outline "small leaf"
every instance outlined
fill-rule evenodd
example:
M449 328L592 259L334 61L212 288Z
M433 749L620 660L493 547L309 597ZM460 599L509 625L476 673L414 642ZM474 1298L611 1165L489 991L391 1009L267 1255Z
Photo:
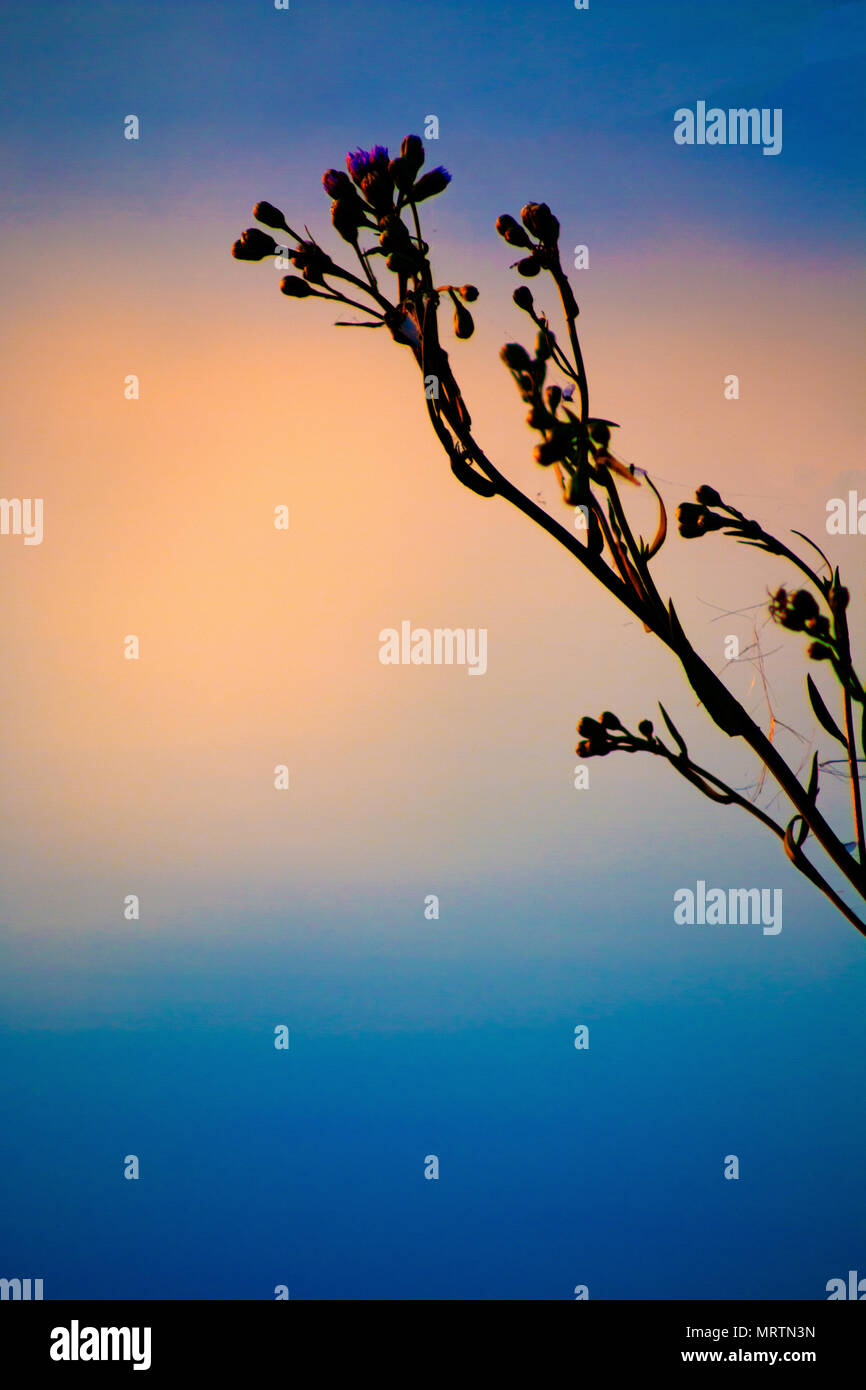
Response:
M814 549L817 551L832 572L832 566L824 553L817 544L812 541L804 534L796 530L793 530L792 534L796 535L802 539Z
M660 515L656 534L651 544L645 551L645 560L650 560L657 554L666 540L667 532L667 514L661 497L645 470L643 475L655 495L659 505Z
M687 748L684 741L666 712L660 701L659 708L669 732L679 748L682 757L687 758Z
M768 552L772 553L772 547L761 540L743 538L739 540L739 543L761 549ZM734 534L731 532L726 530L725 534Z
M811 804L815 804L817 800L818 790L818 755L816 750L813 756L810 778L807 790L807 796Z
M836 722L830 713L820 693L811 676L807 674L807 687L812 707L819 722L826 731L840 742L847 751L848 747L847 740Z

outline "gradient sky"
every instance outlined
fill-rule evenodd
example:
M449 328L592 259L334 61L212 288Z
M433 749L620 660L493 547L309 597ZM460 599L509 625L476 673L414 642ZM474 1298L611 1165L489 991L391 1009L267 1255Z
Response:
M800 528L825 544L826 499L866 485L863 467L863 5L735 3L703 11L687 4L313 4L281 13L263 3L8 5L2 73L4 287L3 496L45 498L44 544L0 536L2 580L2 1078L0 1276L44 1277L47 1297L270 1298L280 1282L297 1298L568 1298L584 1282L593 1298L822 1298L827 1280L866 1265L863 1183L863 941L743 817L699 800L666 769L620 757L591 763L589 791L574 790L576 719L611 707L632 727L664 701L698 759L744 787L757 777L751 757L710 728L665 652L526 519L458 487L429 428L412 357L383 336L335 329L329 307L283 300L273 265L235 262L229 247L265 198L338 252L319 178L353 146L398 142L435 112L441 135L427 153L454 181L424 212L438 276L480 286L472 341L446 343L484 447L508 474L567 520L550 478L533 464L524 408L497 356L502 342L527 337L496 215L545 198L562 221L564 246L588 244L591 268L573 274L594 412L619 421L618 452L656 477L671 510L706 481L772 529ZM805 700L802 641L766 624L767 592L794 578L784 566L717 537L689 544L673 534L655 569L701 652L720 671L726 634L763 645L768 694L748 661L728 671L731 685L799 768L822 743ZM675 926L672 893L695 883L783 888L783 932ZM783 153L674 145L673 111L696 103L783 109ZM407 618L417 625L487 628L489 671L381 666L377 633ZM857 603L863 591L863 538L829 542ZM847 827L845 787L826 772L821 806ZM141 894L142 921L123 921L125 894ZM635 519L651 535L653 509L635 492ZM122 1180L124 1154L141 1155L142 1179ZM140 635L142 660L122 660L124 634ZM290 1053L272 1049L276 1023L292 1028ZM291 791L273 791L273 766L290 765ZM423 1180L425 1154L440 1155L440 1182ZM423 919L425 894L441 895L440 921ZM727 1153L741 1157L740 1181L721 1178ZM590 1051L572 1048L576 1024L590 1024ZM122 139L128 112L141 117L141 140ZM140 375L141 400L123 400L126 374ZM287 534L270 524L278 503L292 511ZM729 372L740 375L740 400L722 397Z

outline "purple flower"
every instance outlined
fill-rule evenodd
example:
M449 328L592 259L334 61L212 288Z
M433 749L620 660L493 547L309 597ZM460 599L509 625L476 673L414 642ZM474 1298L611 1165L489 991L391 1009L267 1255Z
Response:
M369 152L360 148L349 152L346 157L347 169L353 180L360 186L362 178L366 175L378 171L387 170L389 159L388 151L386 147L376 145Z
M440 193L447 187L451 180L451 175L444 167L440 166L425 174L417 181L409 195L412 201L417 202Z

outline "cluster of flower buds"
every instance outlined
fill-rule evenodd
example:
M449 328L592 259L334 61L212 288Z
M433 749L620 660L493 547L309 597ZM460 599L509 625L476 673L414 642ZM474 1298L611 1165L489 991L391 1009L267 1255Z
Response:
M781 625L793 631L816 631L815 624L822 624L829 631L828 619L820 617L818 605L813 595L806 589L789 592L782 586L772 597L769 606L771 617Z
M271 235L256 228L247 228L233 245L232 254L238 260L261 260L268 256L282 255L287 256L302 274L305 281L315 285L324 285L324 274L337 272L338 268L316 242L295 238L299 243L294 247L280 247ZM257 203L253 214L266 225L283 230L294 236L290 231L280 210L267 203Z
M415 204L441 192L448 186L451 176L441 165L418 178L425 157L423 142L417 135L409 135L402 141L400 155L390 160L387 147L376 145L370 150L357 149L346 156L347 173L330 168L323 176L323 187L333 200L332 217L333 225L343 239L353 244L357 243L359 231L365 226L382 231L388 230L397 238L396 227L401 206ZM391 248L405 254L405 244Z
M515 267L521 275L527 278L537 276L542 268L551 268L558 255L557 249L560 229L559 222L546 204L528 203L521 211L522 227L510 213L499 217L496 224L496 230L509 245L528 251L528 255L516 262Z
M510 371L522 398L530 407L526 423L544 436L534 452L535 462L545 467L568 460L576 449L579 435L577 417L566 409L567 420L558 419L557 413L564 398L563 389L557 385L544 386L548 361L552 356L551 336L545 327L540 329L537 337L535 355L531 357L527 350L517 343L506 344L501 350L500 357Z
M253 215L267 228L287 234L295 246L279 246L271 233L248 227L231 249L236 260L258 260L277 255L288 257L300 274L284 276L279 289L291 299L315 295L337 300L365 309L389 327L397 340L419 349L418 306L413 297L422 289L435 294L429 278L428 246L421 240L415 205L444 191L452 176L442 166L420 173L425 160L424 142L415 134L403 139L399 155L391 160L386 146L351 150L346 157L346 171L331 168L322 175L323 188L332 200L332 223L339 235L352 246L361 260L367 283L334 262L306 232L306 240L290 228L281 210L264 200L256 204ZM475 322L466 305L480 297L474 285L439 287L450 295L454 308L454 330L458 340L472 337ZM390 307L380 293L370 259L376 255L383 256L387 269L399 277L399 308ZM325 281L326 274L351 283L376 300L375 310L370 310ZM359 238L363 228L378 236L378 245L361 249ZM414 233L402 218L406 208L413 209Z
M639 722L637 734L628 730L612 712L604 711L597 720L587 716L582 717L577 724L577 731L582 737L575 750L580 757L603 756L612 751L623 751L631 753L642 751L657 753L665 751L663 742L655 735L652 720L644 719ZM674 735L676 732L663 709L669 728ZM684 746L678 737L680 745L684 751Z
M807 590L788 591L781 586L770 599L769 608L770 616L783 627L796 632L804 632L815 639L808 648L809 658L816 660L830 659L833 653L829 619L820 613L818 605L813 595Z
M684 538L695 538L731 526L731 519L710 511L708 507L719 503L706 500L701 496L714 491L710 488L702 487L696 493L697 503L681 503L677 509L677 520L680 535ZM713 494L717 498L719 494Z
M757 522L748 519L735 509L724 503L717 490L708 485L702 485L695 493L696 503L683 503L678 507L677 514L680 535L687 539L702 536L710 532L727 529L739 539L752 539L766 549L772 549L771 539L764 534ZM712 508L720 508L728 515L720 515Z
M593 756L603 756L621 745L622 740L610 738L611 732L627 733L617 716L609 711L604 711L597 720L585 715L578 721L577 730L582 739L576 746L577 755L583 758Z

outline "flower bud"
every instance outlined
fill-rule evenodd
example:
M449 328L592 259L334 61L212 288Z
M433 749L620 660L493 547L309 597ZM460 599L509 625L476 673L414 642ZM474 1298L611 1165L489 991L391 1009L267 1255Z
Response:
M410 193L410 197L413 202L418 202L442 192L447 187L451 180L451 175L444 167L440 166L425 174L416 182Z
M475 302L479 296L479 292L476 286L470 285L465 285L460 287L457 291L463 300L468 303Z
M329 169L322 175L322 183L327 194L332 198L354 195L354 188L347 173L334 169Z
M555 435L552 439L544 441L534 448L534 461L541 466L546 467L563 460L566 450L566 444L563 438Z
M532 249L532 243L515 218L508 214L504 214L497 219L496 228L498 234L510 244L520 248Z
M266 256L275 254L278 245L273 238L257 228L249 228L242 233L241 238L232 246L232 253L235 258L243 260L261 260Z
M267 202L257 202L253 209L254 218L266 226L288 232L289 230L284 218L282 211Z
M390 173L387 168L383 170L377 167L372 169L361 177L361 189L365 199L379 216L390 211L393 206L394 194L394 184Z
M560 224L547 205L543 203L539 204L529 203L521 211L521 218L526 229L546 246L552 246L556 244L559 238Z
M414 271L416 267L415 260L403 251L397 250L390 253L386 258L385 264L388 270L396 274L411 275Z
M547 430L555 423L549 412L537 404L533 404L526 417L526 423L530 428L538 430Z
M294 266L301 271L305 279L316 285L324 285L323 275L334 268L333 263L324 251L316 244L312 242L301 242L298 247L289 250L288 255Z
M792 605L799 619L805 622L817 619L819 615L818 605L812 594L805 590L797 590L792 597Z
M288 275L282 278L280 285L281 292L287 296L301 298L316 294L308 282L300 276Z
M723 505L722 500L719 494L715 489L708 485L702 485L696 492L696 498L698 502L707 507L717 507Z
M470 312L455 298L454 319L454 328L455 336L459 339L468 339L474 333L474 321Z
M645 719L640 722L638 726L638 731L647 739L651 738L653 734L653 725L652 721Z
M549 411L555 415L562 397L562 391L560 387L556 385L552 385L545 388L544 398Z
M520 391L522 399L527 403L532 403L536 395L535 383L531 371L520 371L516 376L516 382Z
M702 536L711 531L718 530L730 524L725 518L719 517L707 511L703 506L690 503L681 503L677 509L677 519L680 535L684 538L694 538Z
M810 659L818 661L831 659L832 653L828 647L820 643L811 643L807 649L807 655Z
M805 590L800 590L790 593L783 586L770 598L769 611L772 618L790 631L806 631L815 636L822 637L829 634L829 623L826 617L820 615L818 605L812 594Z
M532 293L528 286L519 286L513 293L513 302L520 308L526 312L531 312L534 304Z
M840 585L839 587L834 589L832 594L834 611L844 612L848 607L850 599L850 591L845 587Z
M352 244L356 243L358 239L358 231L364 220L363 210L357 198L351 198L338 197L332 205L332 221L334 228L344 240Z
M803 629L811 635L821 638L828 637L830 632L828 619L822 615L815 615L807 618L802 625Z
M578 733L590 738L599 736L602 732L602 727L600 723L588 716L584 716L578 721L577 728Z
M403 138L401 145L400 158L414 180L424 163L425 157L424 145L421 137L414 135L409 135Z
M404 194L409 192L424 162L425 156L423 143L419 136L409 135L402 142L400 155L390 162L389 171L397 189Z
M603 728L610 730L622 730L622 726L617 716L609 711L604 711L600 716L600 723Z
M516 269L521 276L528 277L533 277L538 275L540 271L540 264L534 253L529 256L522 259L516 263Z
M506 345L501 349L500 356L501 360L513 371L528 371L531 366L531 360L528 353L520 344L512 343Z
M610 752L614 745L610 741L604 728L597 721L585 716L578 722L577 729L578 733L582 735L586 742L578 747L586 746L586 751L580 756L602 756Z

